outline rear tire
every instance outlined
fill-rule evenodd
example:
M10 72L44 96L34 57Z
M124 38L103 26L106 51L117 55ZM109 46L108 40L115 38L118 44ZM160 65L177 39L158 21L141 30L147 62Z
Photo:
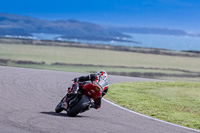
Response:
M62 109L62 104L63 102L62 101L56 106L55 111L57 113L59 113L63 111L64 109L63 107Z
M75 104L76 105L67 109L67 115L73 117L74 117L88 106L90 101L88 97L84 95L83 95L81 99Z

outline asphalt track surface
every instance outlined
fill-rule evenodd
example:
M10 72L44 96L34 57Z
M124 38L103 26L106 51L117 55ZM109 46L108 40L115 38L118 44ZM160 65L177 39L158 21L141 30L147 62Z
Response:
M0 133L72 133L142 133L194 133L199 131L191 129L180 127L179 126L163 122L150 118L139 115L115 106L103 100L101 109L96 110L92 109L73 118L67 116L65 112L59 114L54 112L55 107L64 95L67 87L71 84L71 79L83 75L79 73L65 72L31 69L8 67L0 66ZM110 83L124 82L129 81L140 81L142 80L151 81L151 79L134 78L129 77L117 76L109 76Z

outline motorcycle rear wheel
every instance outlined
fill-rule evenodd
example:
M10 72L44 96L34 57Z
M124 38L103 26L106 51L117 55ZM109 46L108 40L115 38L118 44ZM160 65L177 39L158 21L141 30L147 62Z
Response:
M83 95L81 99L72 107L69 107L67 110L67 115L73 117L74 117L88 106L89 106L90 100L87 96Z

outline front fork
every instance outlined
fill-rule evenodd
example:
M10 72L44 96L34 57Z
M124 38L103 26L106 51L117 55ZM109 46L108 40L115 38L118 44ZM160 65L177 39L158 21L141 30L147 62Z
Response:
M76 94L78 92L79 88L79 83L77 82L73 84L69 87L68 88L66 96L68 94Z
M68 88L68 91L66 95L65 95L61 101L64 103L66 103L68 105L73 105L73 103L75 103L77 99L78 92L79 88L79 83L77 82L73 84Z

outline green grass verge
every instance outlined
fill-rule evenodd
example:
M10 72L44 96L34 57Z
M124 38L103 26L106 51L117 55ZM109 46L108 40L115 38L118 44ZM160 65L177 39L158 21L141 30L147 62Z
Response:
M200 130L200 82L128 82L130 83L125 83L113 84L109 86L109 93L104 97L107 99L117 104L135 111L163 120L181 125Z
M50 70L63 71L72 72L87 73L91 73L96 72L100 70L104 70L108 72L109 75L110 73L115 72L134 72L138 73L137 72L141 73L146 72L148 73L149 72L156 74L156 73L169 74L185 74L182 72L174 71L170 71L164 70L166 71L156 70L147 70L141 69L123 68L115 68L105 67L87 66L68 66L56 65L42 64L44 65L36 64L19 64L11 62L7 62L9 63L0 63L0 65L5 66L21 67L26 68L43 69ZM152 76L154 77L146 76L142 76L142 75L138 77L153 78L168 80L175 80L192 81L200 81L200 78L195 78L190 77L186 78L180 77L166 77L164 76L160 77Z
M93 71L98 71L102 69L108 72L110 71L119 72L149 72L156 73L173 74L184 74L184 72L175 71L165 70L166 71L158 70L141 69L125 68L119 68L105 67L89 66L73 66L57 65L41 64L43 65L37 64L20 64L9 62L7 63L0 63L0 65L4 65L18 67L32 68L41 69L55 70L59 71L63 71L78 72L87 73Z

